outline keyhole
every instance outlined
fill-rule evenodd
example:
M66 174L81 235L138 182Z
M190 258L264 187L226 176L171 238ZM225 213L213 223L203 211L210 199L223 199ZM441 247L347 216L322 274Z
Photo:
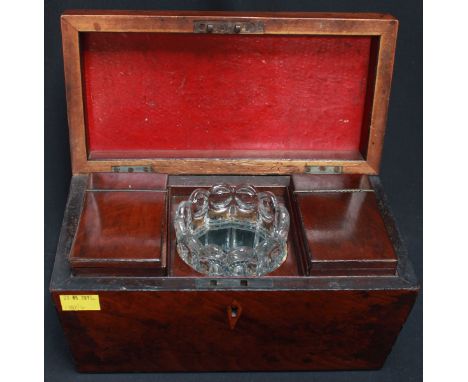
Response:
M231 304L227 306L227 313L228 323L231 330L233 330L235 327L242 313L242 307L238 301L234 300L233 300Z
M231 317L236 318L238 314L238 308L235 306L231 306Z

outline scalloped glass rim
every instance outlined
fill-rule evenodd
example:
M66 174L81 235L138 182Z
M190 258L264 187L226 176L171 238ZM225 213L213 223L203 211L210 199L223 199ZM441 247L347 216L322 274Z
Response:
M175 214L174 225L176 233L177 251L182 260L197 272L212 276L261 276L273 272L287 259L287 242L290 220L286 207L278 201L275 195L270 191L258 192L253 186L246 184L237 185L217 184L208 189L199 188L193 191L188 200L179 203Z

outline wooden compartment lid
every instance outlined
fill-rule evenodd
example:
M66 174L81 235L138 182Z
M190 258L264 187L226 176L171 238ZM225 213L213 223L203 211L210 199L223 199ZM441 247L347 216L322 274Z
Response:
M222 173L354 173L377 174L379 166L385 127L398 22L392 16L377 14L255 13L194 12L69 11L62 16L63 47L73 173L120 171L126 170L197 174Z
M138 276L162 276L166 274L166 232L167 228L166 215L167 176L162 174L132 174L94 173L89 175L83 203L83 207L76 233L69 255L69 261L74 273L78 275L101 275Z

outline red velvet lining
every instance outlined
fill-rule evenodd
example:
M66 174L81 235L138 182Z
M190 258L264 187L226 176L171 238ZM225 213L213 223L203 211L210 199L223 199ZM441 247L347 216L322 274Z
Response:
M233 151L242 156L242 151L255 150L259 158L272 152L291 152L334 151L359 152L368 79L371 37L214 35L135 33L83 33L81 37L85 98L88 151L91 157L107 158L120 157L145 157L150 152L178 150L174 157L184 157L185 152L203 151L209 157L224 151Z

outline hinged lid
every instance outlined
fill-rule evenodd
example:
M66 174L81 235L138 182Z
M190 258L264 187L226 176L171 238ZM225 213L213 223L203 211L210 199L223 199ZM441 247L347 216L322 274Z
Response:
M62 15L62 32L73 173L124 171L131 169L169 173L271 173L377 173L381 157L398 23L392 16L377 14L267 13L179 12L77 11Z
M89 175L77 229L69 254L69 261L74 274L82 275L160 276L166 274L166 232L167 228L166 213L167 175L161 174L132 174L94 173Z

